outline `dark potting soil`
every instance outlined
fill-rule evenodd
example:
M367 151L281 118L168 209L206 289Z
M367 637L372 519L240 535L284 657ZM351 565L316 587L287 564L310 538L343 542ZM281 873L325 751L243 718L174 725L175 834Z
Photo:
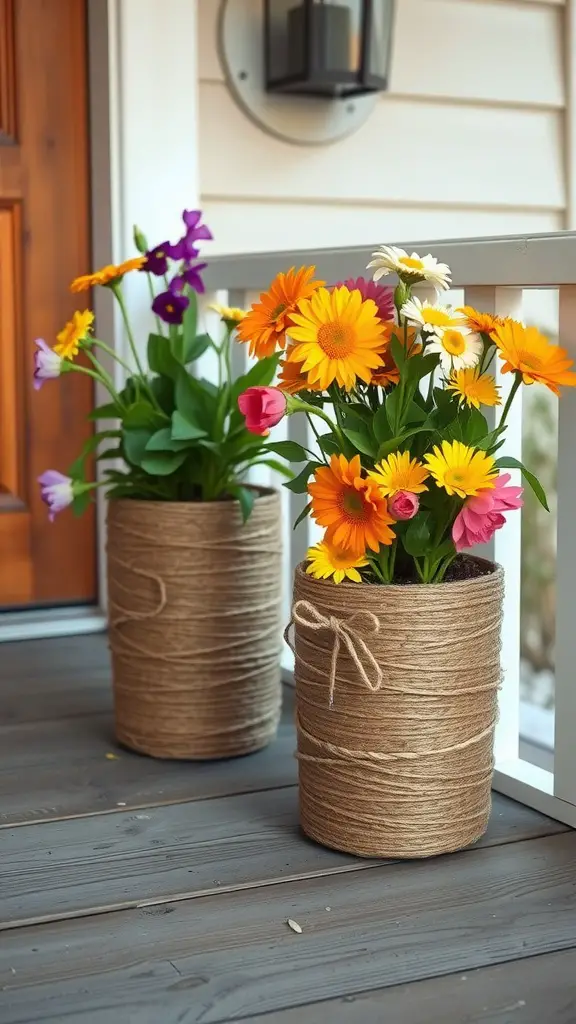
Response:
M457 582L472 579L491 574L494 570L492 564L483 560L477 560L472 556L465 554L459 554L448 568L442 582ZM420 580L415 574L408 576L397 576L394 580L394 584L401 585L421 584Z

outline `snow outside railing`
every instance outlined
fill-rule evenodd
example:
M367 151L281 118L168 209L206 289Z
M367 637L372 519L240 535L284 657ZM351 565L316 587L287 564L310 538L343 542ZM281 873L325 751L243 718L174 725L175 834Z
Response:
M506 575L502 660L504 674L495 744L496 768L494 788L576 828L576 596L576 389L566 388L560 401L558 460L558 534L554 772L537 767L520 757L520 600L521 516L510 516L507 525L482 552L505 566ZM576 232L560 232L552 235L522 236L400 243L405 249L432 254L452 269L452 288L464 291L464 302L483 311L523 320L523 303L527 289L554 289L558 291L559 343L576 359ZM318 276L330 283L363 275L374 246L223 256L212 259L205 274L207 292L203 303L208 330L218 330L217 317L207 309L211 302L246 308L280 271L293 266L315 264ZM285 620L289 618L292 570L320 535L316 525L307 518L294 532L291 526L303 505L303 497L282 489L284 536ZM506 454L521 458L522 436L521 390L514 404L507 431ZM294 416L283 421L274 431L275 440L288 437L314 448L305 417ZM273 471L262 467L251 476L252 483L280 486L282 482ZM234 347L235 372L244 372L250 363L246 345ZM216 370L211 355L202 356L201 375L211 378ZM509 374L499 379L504 399L513 376Z

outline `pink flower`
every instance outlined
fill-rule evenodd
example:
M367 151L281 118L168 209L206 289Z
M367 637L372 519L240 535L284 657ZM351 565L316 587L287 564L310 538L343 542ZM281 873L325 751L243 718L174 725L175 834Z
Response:
M56 514L71 504L74 499L74 482L70 477L66 476L55 470L47 470L37 479L41 489L41 498L49 508L49 520L53 522Z
M238 397L238 407L246 419L246 427L250 432L260 435L268 435L270 427L275 426L285 416L287 401L286 396L276 387L255 386L249 388Z
M33 385L36 390L40 389L44 380L58 378L62 371L62 358L48 346L43 339L37 339L35 342L37 349L34 355L34 364Z
M496 531L504 526L506 520L502 513L520 508L523 504L521 497L523 487L507 486L511 474L501 474L495 480L495 488L480 490L476 496L469 497L456 518L452 530L452 536L457 552L473 547L478 544L488 542Z
M390 514L395 520L400 521L410 520L417 514L419 507L419 500L418 495L412 492L404 490L398 490L388 502L388 510Z
M339 282L334 287L340 287L343 285L350 290L359 290L363 300L372 299L376 304L378 317L383 321L388 322L393 320L395 308L394 301L394 289L380 285L372 280L366 280L363 276L356 279L349 279L343 282Z

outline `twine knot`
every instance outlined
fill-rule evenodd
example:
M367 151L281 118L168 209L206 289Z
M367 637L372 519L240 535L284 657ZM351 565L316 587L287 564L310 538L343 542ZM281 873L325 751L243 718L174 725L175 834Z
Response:
M357 669L360 676L367 687L373 692L378 692L383 681L383 672L359 630L374 636L378 634L380 627L380 620L370 611L358 611L346 619L339 619L332 615L326 617L320 613L316 607L306 600L300 600L294 603L292 611L292 621L301 626L318 631L325 628L333 633L334 641L332 650L329 683L329 705L333 706L338 660L341 644L344 644Z

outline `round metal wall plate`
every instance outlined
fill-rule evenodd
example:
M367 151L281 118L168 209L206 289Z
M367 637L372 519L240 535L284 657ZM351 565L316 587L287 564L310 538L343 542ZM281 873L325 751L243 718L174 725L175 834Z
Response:
M253 122L268 133L284 141L299 145L317 145L333 143L357 131L370 115L378 99L377 94L344 99L326 99L307 96L289 96L266 92L264 73L264 17L262 0L222 0L219 18L219 54L228 85L237 103Z

